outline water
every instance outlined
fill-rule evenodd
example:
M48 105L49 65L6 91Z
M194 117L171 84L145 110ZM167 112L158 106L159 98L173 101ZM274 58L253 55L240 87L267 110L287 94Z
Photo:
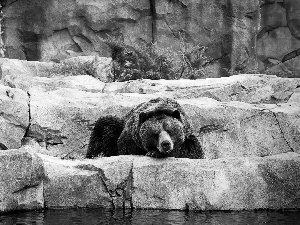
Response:
M42 224L51 225L67 225L71 224L80 225L117 224L140 225L157 225L174 225L197 224L228 225L243 224L241 225L266 224L278 225L281 224L300 225L300 211L285 211L281 212L275 211L261 211L255 212L251 211L229 212L193 212L171 211L149 210L143 210L125 211L121 210L113 211L101 209L71 209L67 210L48 210L42 211L20 212L6 214L0 215L0 225L23 225L34 224L38 225Z

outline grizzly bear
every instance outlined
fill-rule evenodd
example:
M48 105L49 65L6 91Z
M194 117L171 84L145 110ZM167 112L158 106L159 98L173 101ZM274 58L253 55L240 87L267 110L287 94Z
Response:
M144 155L159 158L169 157L186 158L203 158L203 153L199 142L193 133L185 113L182 108L175 100L167 98L157 98L140 104L132 109L121 119L114 116L108 116L100 117L96 122L91 135L86 157L91 158L99 156L105 156L126 155L130 154L137 155Z

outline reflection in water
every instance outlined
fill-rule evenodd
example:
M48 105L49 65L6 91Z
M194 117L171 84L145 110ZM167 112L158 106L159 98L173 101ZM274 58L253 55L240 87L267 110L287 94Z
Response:
M156 224L176 225L195 224L231 225L240 224L246 225L249 224L287 224L300 225L300 211L261 211L255 212L251 211L229 212L194 212L172 211L150 210L124 210L115 210L115 211L100 209L66 209L62 210L47 210L43 211L21 212L0 215L0 225L17 225L38 224L55 225L78 224L78 225L107 224L149 225Z

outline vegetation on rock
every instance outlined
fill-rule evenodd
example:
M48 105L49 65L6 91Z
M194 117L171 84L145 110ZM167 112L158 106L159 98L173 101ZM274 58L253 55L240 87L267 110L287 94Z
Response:
M206 48L202 46L189 43L180 35L180 45L178 51L170 48L160 48L157 43L132 43L131 45L125 44L123 40L109 36L104 42L112 49L112 56L113 62L112 69L113 81L124 81L140 79L151 79L155 80L160 79L175 79L184 78L195 79L203 77L205 72L204 66L209 62L208 58L205 55Z

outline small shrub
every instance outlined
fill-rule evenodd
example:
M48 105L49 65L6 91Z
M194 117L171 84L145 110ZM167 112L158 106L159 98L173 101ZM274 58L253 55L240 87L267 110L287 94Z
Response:
M139 79L173 79L186 78L195 79L203 77L203 67L208 61L204 54L206 50L205 47L198 45L188 44L180 34L180 43L179 50L175 50L168 48L162 48L158 47L157 43L152 44L146 43L133 43L130 45L125 44L123 40L114 38L109 36L104 42L111 48L112 52L113 65L112 66L113 81L123 81Z
M49 71L49 76L57 76L55 75L66 76L85 75L90 75L95 76L96 74L96 68L94 65L94 61L76 62L76 63L68 61L63 61L59 63L54 63L54 64L53 68Z

